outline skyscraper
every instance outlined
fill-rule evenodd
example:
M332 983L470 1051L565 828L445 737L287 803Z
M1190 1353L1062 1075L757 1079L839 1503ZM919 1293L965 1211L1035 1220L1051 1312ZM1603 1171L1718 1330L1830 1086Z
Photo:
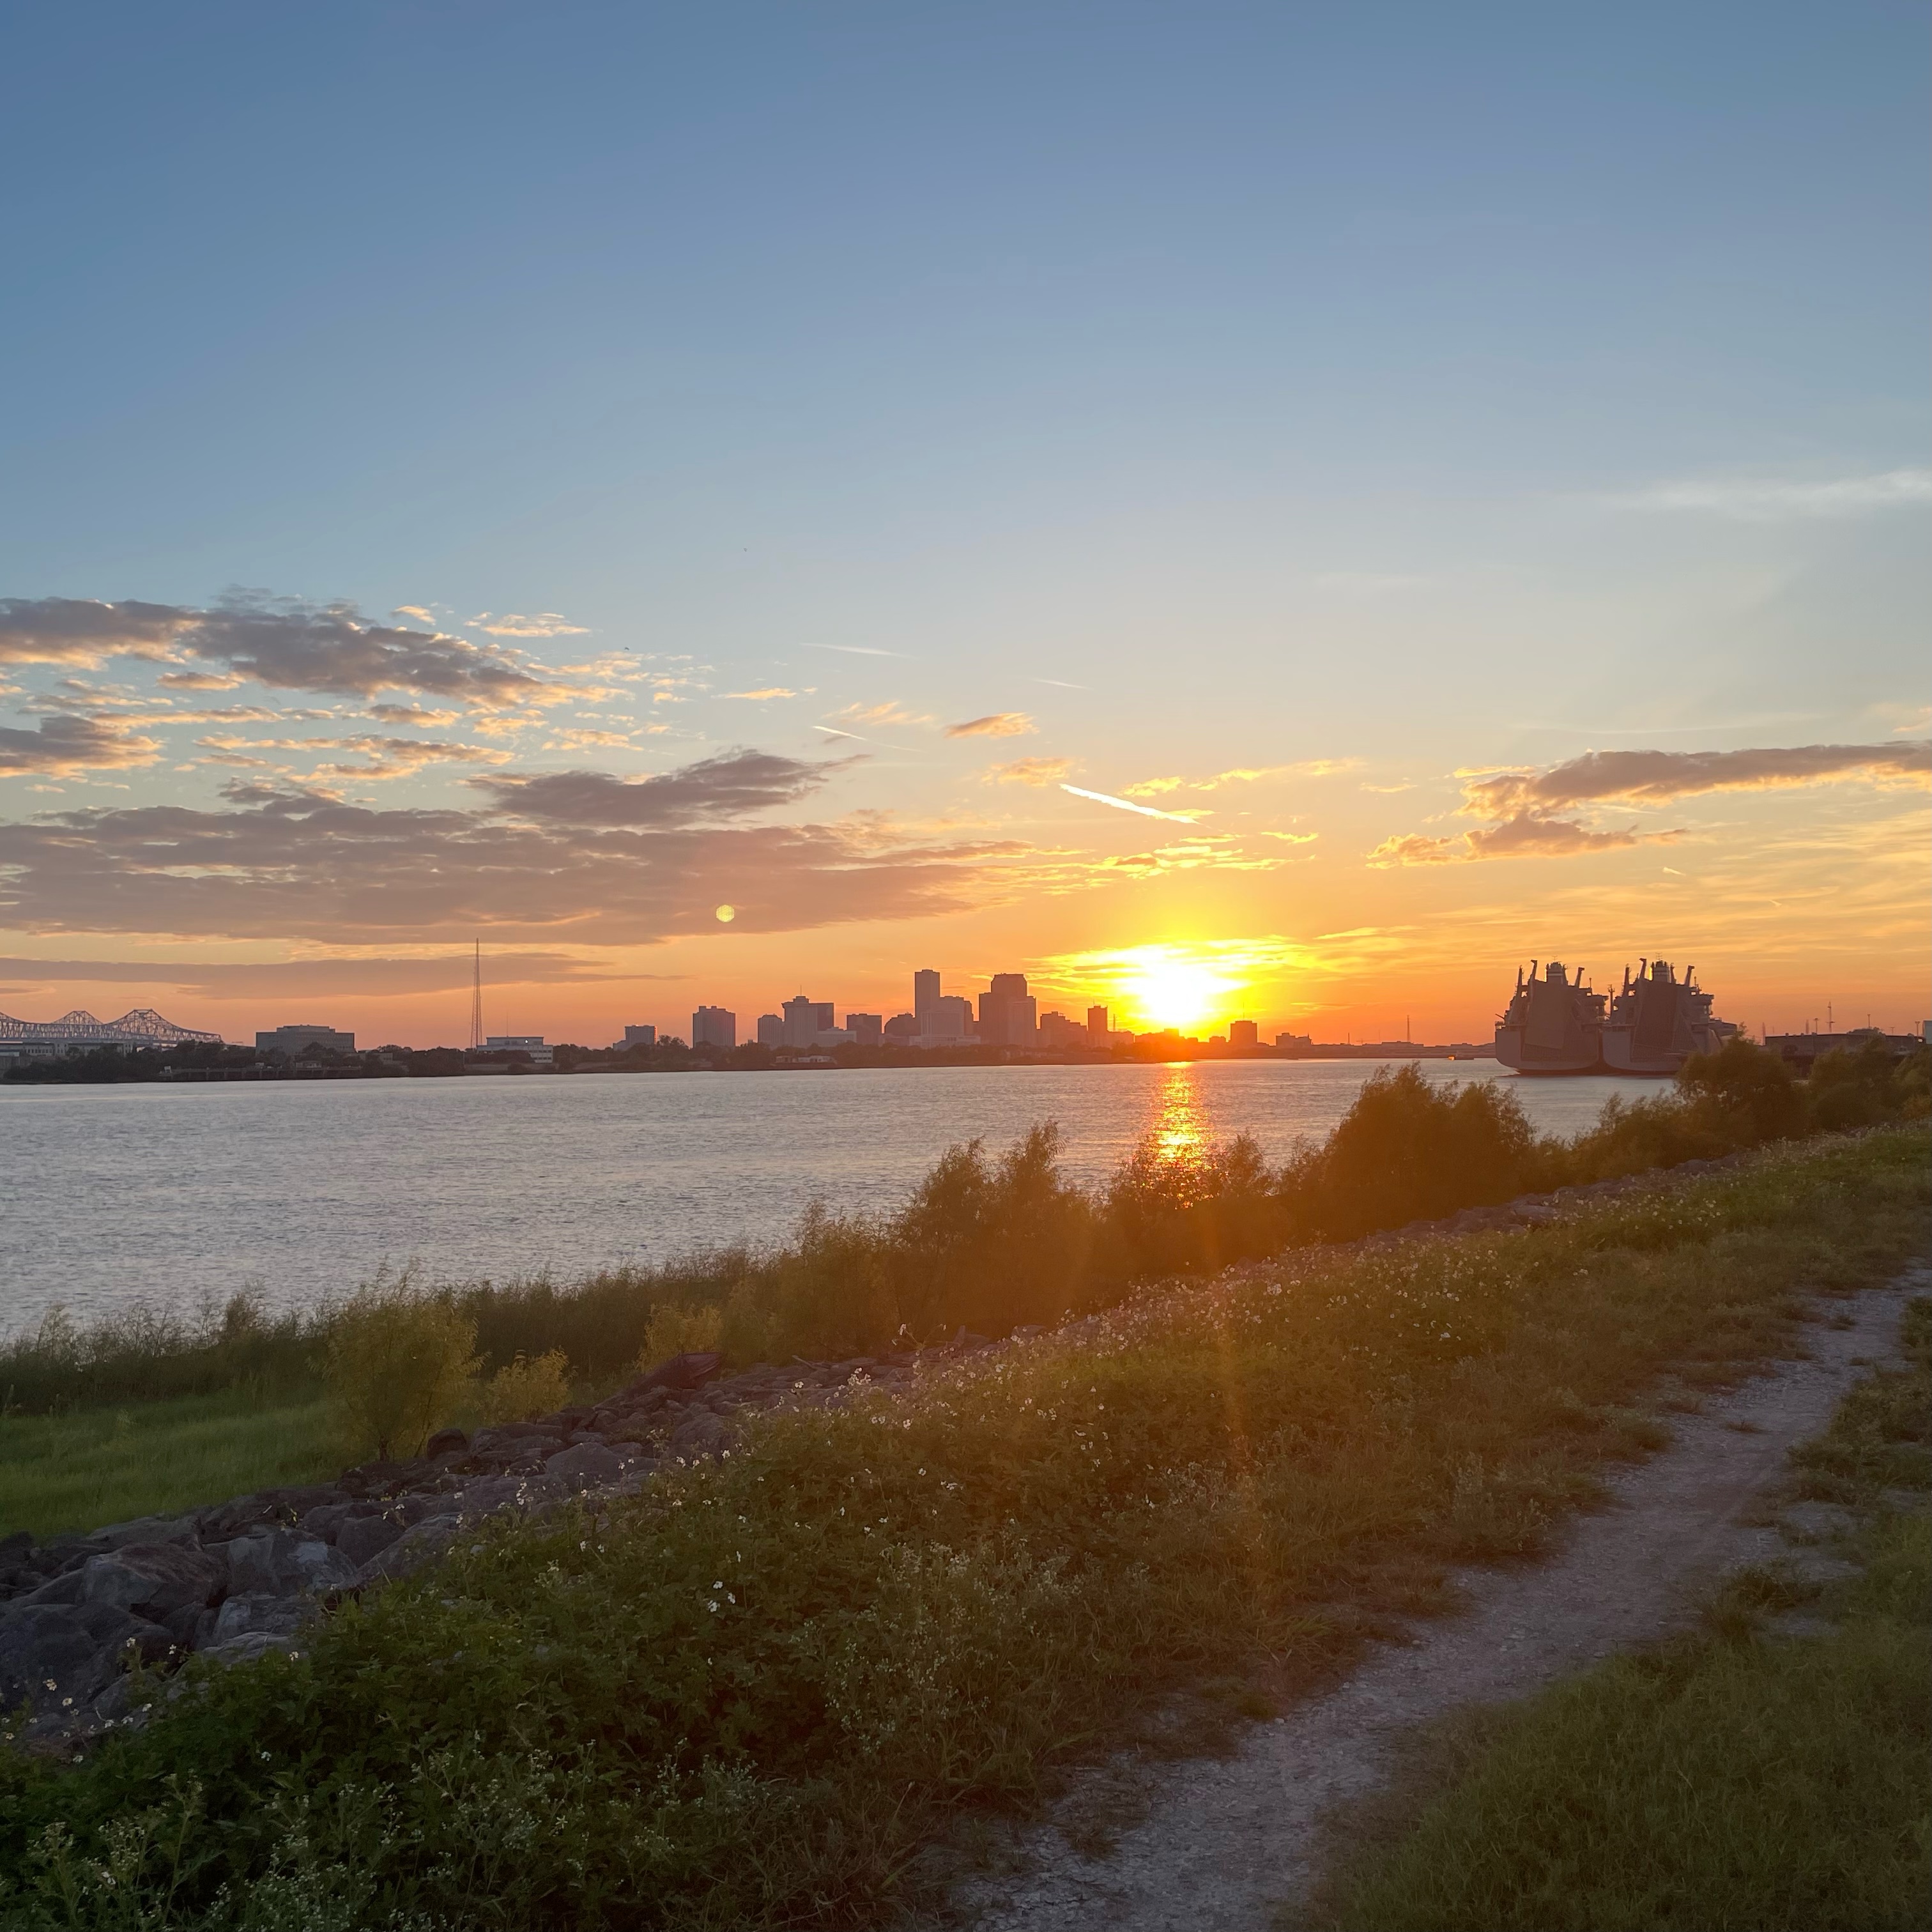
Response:
M1093 1006L1088 1010L1086 1018L1088 1030L1093 1046L1103 1047L1108 1044L1110 1029L1108 1009L1104 1006Z
M982 1042L997 1045L1028 1046L1036 1043L1036 1000L1028 993L1025 975L1019 974L994 974L988 991L980 997L978 1030Z
M721 1006L700 1006L693 1014L692 1046L710 1046L728 1050L736 1047L736 1014Z
M923 969L914 972L913 1010L922 1035L936 1031L932 1021L941 997L941 976L937 969Z

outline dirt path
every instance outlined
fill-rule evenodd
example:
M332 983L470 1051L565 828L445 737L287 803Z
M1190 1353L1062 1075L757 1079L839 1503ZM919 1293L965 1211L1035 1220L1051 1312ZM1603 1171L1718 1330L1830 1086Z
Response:
M1552 1562L1525 1572L1458 1572L1469 1606L1466 1615L1417 1628L1412 1645L1382 1648L1338 1688L1250 1732L1232 1758L1148 1766L1121 1760L1090 1778L1138 1789L1146 1812L1104 1857L1084 1856L1051 1824L1027 1835L1018 1873L964 1886L956 1899L979 1932L1266 1932L1278 1904L1300 1895L1312 1878L1324 1814L1384 1783L1411 1732L1462 1706L1514 1699L1615 1652L1656 1638L1688 1619L1697 1595L1721 1573L1788 1550L1778 1528L1744 1520L1785 1476L1786 1451L1824 1426L1840 1399L1871 1362L1894 1357L1900 1312L1908 1295L1932 1291L1932 1268L1922 1264L1886 1288L1826 1306L1805 1334L1810 1358L1777 1367L1678 1424L1671 1448L1612 1481L1613 1508L1579 1521L1567 1548Z

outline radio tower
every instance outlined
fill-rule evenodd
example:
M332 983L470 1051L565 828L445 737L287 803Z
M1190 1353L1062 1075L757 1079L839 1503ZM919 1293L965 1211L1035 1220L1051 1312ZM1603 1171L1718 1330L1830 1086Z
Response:
M481 1049L484 1043L481 970L480 938L475 943L472 974L472 994L470 1016L469 1045L470 1050Z

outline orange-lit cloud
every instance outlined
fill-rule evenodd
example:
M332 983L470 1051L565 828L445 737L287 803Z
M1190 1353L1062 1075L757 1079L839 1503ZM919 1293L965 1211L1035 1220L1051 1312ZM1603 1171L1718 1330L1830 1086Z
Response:
M1386 868L1516 857L1556 857L1674 842L1683 836L1682 827L1656 831L1591 826L1562 813L1600 802L1648 806L1719 791L1760 791L1859 780L1880 784L1924 784L1932 772L1932 746L1918 741L1876 746L1822 746L1688 752L1640 750L1591 752L1544 770L1464 771L1462 813L1492 821L1456 837L1410 833L1388 838L1367 856L1370 866Z
M587 627L575 624L556 613L543 613L533 614L505 614L494 616L486 611L470 619L466 622L490 635L522 638L548 638L557 636L587 634Z
M1216 790L1232 784L1252 783L1289 776L1316 777L1329 776L1358 768L1361 760L1351 758L1338 760L1312 760L1267 767L1236 767L1198 779L1174 776L1153 778L1123 788L1129 798L1158 796L1182 790L1204 792Z
M1869 746L1826 746L1682 752L1651 750L1592 752L1545 770L1457 774L1472 781L1464 785L1466 812L1498 818L1512 812L1610 800L1660 804L1686 796L1726 790L1756 790L1851 780L1924 784L1932 772L1932 743L1922 742Z
M1034 787L1043 787L1062 782L1078 762L1071 758L1035 757L990 767L985 776L987 782L1002 784L1020 784Z
M56 714L45 717L34 730L0 727L0 776L34 774L43 776L73 776L88 771L134 769L155 763L161 748L158 740L136 735L121 723L78 716Z
M718 694L722 698L756 701L792 698L800 695L800 692L788 687L770 686L755 689Z
M1016 712L1003 712L985 716L946 728L945 735L951 739L980 736L1003 737L1030 734L1036 730L1034 719L1027 713Z

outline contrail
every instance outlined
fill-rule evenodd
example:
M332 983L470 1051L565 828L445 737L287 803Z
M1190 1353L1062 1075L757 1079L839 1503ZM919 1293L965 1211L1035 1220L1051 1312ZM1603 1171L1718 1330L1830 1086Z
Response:
M1141 805L1120 797L1090 790L1062 782L1059 788L1069 794L1129 812L1192 826L1196 823L1192 818Z

